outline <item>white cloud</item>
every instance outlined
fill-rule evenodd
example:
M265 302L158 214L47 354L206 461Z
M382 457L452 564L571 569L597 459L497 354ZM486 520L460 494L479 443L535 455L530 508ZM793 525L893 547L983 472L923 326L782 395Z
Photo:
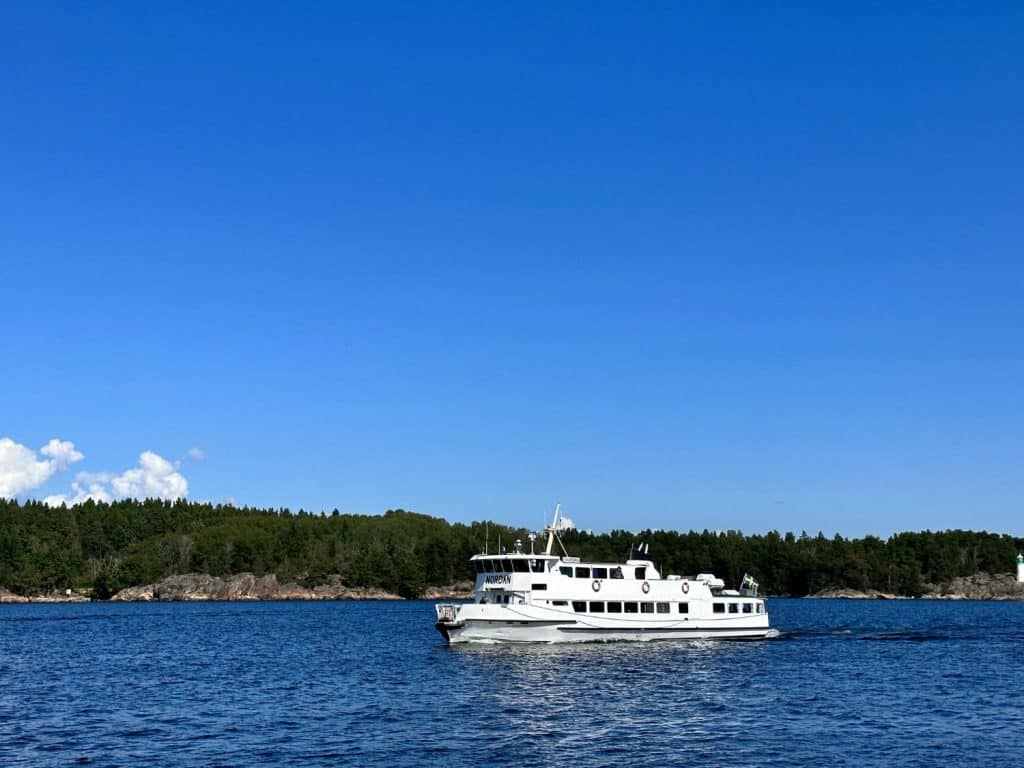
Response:
M570 530L576 527L572 519L564 516L560 516L558 520L557 525L558 530Z
M144 451L140 456L138 468L128 470L113 478L109 483L119 497L174 499L186 496L188 491L187 479L176 470L173 464L154 452Z
M206 460L207 456L206 452L202 448L196 447L191 447L186 453L186 458L196 462L201 462Z
M62 471L68 468L70 465L83 459L84 455L80 452L76 450L73 443L69 441L60 441L55 438L50 440L47 444L40 449L40 453L50 457L52 463L56 471Z
M42 500L50 506L73 505L91 499L96 501L109 502L117 498L154 498L174 500L188 496L188 482L172 463L152 451L144 451L139 457L139 466L118 474L80 472L72 484L70 493L47 496Z
M10 498L38 487L51 478L55 473L66 470L70 465L84 458L82 453L76 450L72 442L52 439L39 450L39 454L27 447L5 437L0 439L0 498Z
M109 502L114 499L102 482L83 480L83 477L88 477L90 473L80 473L72 484L72 493L51 495L44 498L43 502L50 506L58 506L62 504L72 505L81 503L89 499L96 501Z

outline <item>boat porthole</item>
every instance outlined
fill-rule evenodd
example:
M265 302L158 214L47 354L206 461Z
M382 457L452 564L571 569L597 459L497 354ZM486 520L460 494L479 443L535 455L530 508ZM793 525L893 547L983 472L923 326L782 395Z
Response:
M594 592L598 592L600 590L601 586L600 581L595 579L592 583L592 588Z
M649 593L650 589L650 584L646 581L644 581L642 585L642 590L645 594Z

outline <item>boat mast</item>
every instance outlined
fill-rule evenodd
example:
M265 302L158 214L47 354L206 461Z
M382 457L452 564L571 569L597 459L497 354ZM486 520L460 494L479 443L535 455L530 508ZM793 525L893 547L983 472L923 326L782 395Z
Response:
M564 556L568 558L568 554L557 532L558 523L560 518L560 504L556 504L555 510L551 524L547 528L548 538L545 553L547 555L552 555L555 541L557 541L560 548Z

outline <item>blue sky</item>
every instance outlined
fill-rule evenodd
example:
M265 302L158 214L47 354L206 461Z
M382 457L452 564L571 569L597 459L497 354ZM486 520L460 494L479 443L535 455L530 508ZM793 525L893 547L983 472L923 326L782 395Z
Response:
M34 452L54 438L72 442L83 459L54 464L18 496L43 498L97 478L110 492L146 478L145 450L167 461L163 477L187 477L189 498L370 513L399 506L455 520L490 518L533 527L557 500L580 526L868 532L964 526L1024 534L1024 306L1022 8L1019 4L809 4L772 9L761 4L344 4L23 4L4 8L0 29L0 278L3 300L0 437Z

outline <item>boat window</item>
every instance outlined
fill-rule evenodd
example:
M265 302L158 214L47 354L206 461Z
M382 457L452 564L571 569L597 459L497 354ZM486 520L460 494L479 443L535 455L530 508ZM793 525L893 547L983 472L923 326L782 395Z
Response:
M737 613L738 611L738 604L736 603L729 603L728 613Z
M478 560L473 563L474 567L474 571L479 574L483 572L483 568L482 561Z
M640 604L641 613L654 613L654 604L650 602L645 602Z
M552 600L552 605L557 606L563 607L567 606L567 601L563 600L554 600L553 602Z
M489 573L492 572L492 562L486 559L481 561L483 568L483 572Z
M614 579L624 579L622 568L618 566L611 570L610 578Z
M605 611L604 602L590 602L589 607L590 608L589 613L604 613Z
M532 571L536 573L541 573L545 571L545 562L542 560L531 560L530 563Z
M592 572L593 578L598 579L604 579L608 578L608 569L605 567L595 567Z
M668 614L670 611L669 603L658 602L657 605L657 613L663 613Z
M581 613L586 613L586 602L582 601L573 601L572 603L574 611Z
M757 606L757 611L755 611L759 614L762 613L763 609L763 608L762 604L758 603Z
M513 566L514 571L522 573L529 572L529 566L528 562L524 559L515 559L511 561Z
M713 605L713 613L725 613L725 604L720 602L715 602Z
M506 558L507 559L502 559L501 563L501 567L504 572L509 573L513 571L512 565L510 560Z
M690 611L688 609L689 607L687 602L679 602L679 613L686 614Z
M607 602L607 613L622 613L622 602Z
M624 613L638 613L638 603L634 602L625 602L624 605Z
M590 569L585 567L575 567L575 578L590 578Z
M752 604L750 603L744 603L743 606L743 613L751 613L752 611Z
M635 578L638 580L644 580L646 577L646 567L637 567L635 570Z
M535 583L531 585L533 590L547 590L547 583Z
M562 576L572 577L573 573L573 569L570 567L560 566L559 570Z

